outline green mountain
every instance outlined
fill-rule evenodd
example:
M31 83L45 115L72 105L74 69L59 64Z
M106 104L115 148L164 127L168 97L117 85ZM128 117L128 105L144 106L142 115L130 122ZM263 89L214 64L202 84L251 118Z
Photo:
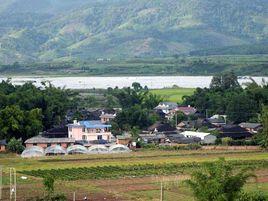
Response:
M234 47L249 47L254 44L254 48L263 43L267 44L268 32L268 1L260 0L141 0L0 0L0 63L12 63L16 61L28 62L35 61L45 62L50 61L57 61L86 60L90 58L100 58L155 57L194 53L198 54L204 50L212 50L217 49L228 53L228 48L233 52ZM202 54L213 54L213 51L206 51ZM250 55L255 51L248 51Z

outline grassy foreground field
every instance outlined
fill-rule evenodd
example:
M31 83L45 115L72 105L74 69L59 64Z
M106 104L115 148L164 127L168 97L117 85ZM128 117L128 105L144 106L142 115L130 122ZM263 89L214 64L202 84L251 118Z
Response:
M163 97L164 99L164 101L179 102L181 102L184 95L185 96L189 96L193 94L195 90L196 89L186 88L165 88L163 89L159 89L151 90L151 92L157 95L159 95Z
M9 168L14 167L17 171L17 180L18 184L17 188L18 200L25 200L43 194L42 177L48 173L53 173L56 179L56 191L65 193L71 201L75 191L77 200L81 200L86 194L90 200L103 200L142 201L159 200L160 196L160 183L163 182L164 186L164 200L171 201L179 200L182 201L194 200L191 191L182 180L189 178L189 173L195 169L196 165L205 162L216 161L220 156L233 163L252 165L256 168L257 179L249 182L246 187L246 190L251 191L261 190L268 194L268 153L259 151L252 152L250 151L161 151L138 151L127 154L101 155L87 155L65 156L47 157L36 159L23 159L18 156L7 154L0 154L0 163L4 170L3 177L3 200L9 200ZM21 179L21 176L27 176L26 180ZM189 166L190 162L195 165Z

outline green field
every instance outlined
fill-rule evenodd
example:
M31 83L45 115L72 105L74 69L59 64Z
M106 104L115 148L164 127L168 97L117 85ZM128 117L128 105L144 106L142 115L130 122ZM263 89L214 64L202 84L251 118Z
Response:
M151 92L157 95L159 95L163 97L164 99L164 101L179 102L179 104L182 100L182 97L185 96L189 96L193 94L195 90L196 89L188 88L165 88L163 89L159 89L151 90Z
M42 76L131 76L162 76L173 75L171 76L180 75L214 75L220 73L233 71L235 73L240 76L268 76L268 70L267 65L268 59L268 55L219 55L215 56L192 56L175 58L171 57L161 58L151 58L119 59L115 59L108 62L98 62L94 59L88 60L84 62L80 61L76 61L72 62L68 61L41 63L26 63L15 65L0 65L0 73L7 76L20 75L18 76L26 75L31 76L35 75Z
M201 163L215 161L220 157L224 157L229 161L237 165L251 165L256 168L255 173L258 179L250 181L244 189L251 191L260 190L268 194L268 153L260 151L201 151L170 151L148 150L145 151L136 151L126 154L100 155L85 155L46 157L35 159L23 159L18 156L7 154L0 154L0 163L3 167L4 172L3 183L3 200L9 200L9 181L9 168L14 167L17 171L17 189L18 200L30 199L35 196L43 194L42 177L46 174L50 174L54 175L56 179L56 188L57 192L63 192L71 200L74 192L76 192L77 200L82 200L83 196L87 195L92 200L107 200L111 201L115 200L128 201L144 201L159 200L160 192L160 182L164 183L164 197L166 201L170 201L179 200L183 201L194 200L190 189L182 181L189 178L189 173ZM27 176L27 180L22 180L20 176Z

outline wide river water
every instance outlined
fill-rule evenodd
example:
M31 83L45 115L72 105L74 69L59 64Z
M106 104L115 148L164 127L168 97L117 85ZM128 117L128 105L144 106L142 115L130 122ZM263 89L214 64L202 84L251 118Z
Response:
M185 88L194 88L201 87L199 88L209 87L212 77L210 76L145 76L113 77L31 77L14 76L12 79L12 83L18 85L22 84L26 82L34 82L39 87L42 81L49 81L55 86L59 87L63 87L71 89L82 89L103 88L114 87L118 86L119 88L131 86L132 82L139 82L143 86L147 85L150 89L154 89L167 87L171 87L174 85ZM260 84L263 79L268 83L268 77L252 77L256 82ZM239 78L239 82L242 84L251 81L247 77ZM0 80L6 80L8 77L0 77Z

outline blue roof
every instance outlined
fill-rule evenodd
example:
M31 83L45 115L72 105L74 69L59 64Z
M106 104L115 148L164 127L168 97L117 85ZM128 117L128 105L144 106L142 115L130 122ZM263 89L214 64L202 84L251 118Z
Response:
M101 121L79 121L79 124L85 127L86 128L98 128L102 129L107 128L111 128L111 125L109 125L101 123Z

